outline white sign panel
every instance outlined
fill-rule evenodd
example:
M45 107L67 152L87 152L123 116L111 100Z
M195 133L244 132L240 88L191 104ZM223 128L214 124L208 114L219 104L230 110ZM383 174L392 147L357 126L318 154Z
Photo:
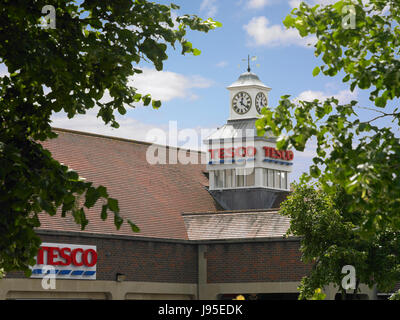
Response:
M40 248L36 257L36 264L32 268L31 266L32 272L31 278L42 278L47 274L54 273L56 279L81 279L96 280L97 253L96 246L67 244L49 243L42 243Z

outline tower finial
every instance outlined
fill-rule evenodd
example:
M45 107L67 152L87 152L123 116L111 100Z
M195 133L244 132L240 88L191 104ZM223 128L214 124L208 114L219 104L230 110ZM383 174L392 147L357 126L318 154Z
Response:
M248 55L247 62L248 62L248 66L247 71L250 73L251 72L250 61L256 61L257 59L257 57L255 56L250 57L250 55ZM242 59L242 61L246 61L246 59ZM257 66L259 66L258 64ZM240 68L240 65L239 66Z

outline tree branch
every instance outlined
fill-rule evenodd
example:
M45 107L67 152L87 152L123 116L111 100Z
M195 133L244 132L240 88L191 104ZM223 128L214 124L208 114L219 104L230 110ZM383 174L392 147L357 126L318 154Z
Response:
M360 123L370 124L372 122L382 118L390 116L395 117L400 117L400 113L386 113L382 111L375 110L371 109L374 111L381 113L381 115L373 118L373 119L363 122Z

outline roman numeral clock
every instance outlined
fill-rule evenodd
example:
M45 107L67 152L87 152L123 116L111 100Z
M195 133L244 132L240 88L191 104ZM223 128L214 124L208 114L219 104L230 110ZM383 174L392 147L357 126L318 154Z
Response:
M260 116L262 108L266 107L268 104L268 93L272 89L262 83L256 74L248 71L240 75L239 79L229 86L228 89L230 91L231 109L229 120L237 120L257 118Z
M268 95L271 88L264 84L255 73L250 72L250 58L248 66L247 72L242 73L237 80L227 87L229 91L229 117L226 124L203 141L208 147L207 169L209 173L209 191L217 202L226 210L257 209L275 208L290 190L289 174L292 170L293 160L293 152L289 150L276 150L276 137L269 135L262 137L258 137L254 122L261 116L262 109L268 106Z
M243 114L247 113L251 108L252 103L250 95L246 92L242 91L235 95L232 101L232 107L235 112L242 115Z
M259 114L261 114L261 112L262 108L266 107L268 104L267 96L262 92L258 92L255 98L255 103L256 109Z
M251 109L252 105L252 99L250 95L250 94L245 91L239 91L241 92L235 94L232 100L232 108L237 114L242 115L247 113ZM268 105L267 94L261 91L256 94L254 101L255 101L254 105L258 114L261 114L261 110Z

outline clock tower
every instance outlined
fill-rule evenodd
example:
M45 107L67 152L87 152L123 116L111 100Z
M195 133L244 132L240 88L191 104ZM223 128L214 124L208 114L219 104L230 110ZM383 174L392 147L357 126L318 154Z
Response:
M261 109L268 105L268 96L271 88L264 84L256 74L252 73L249 66L247 71L239 76L237 80L227 87L229 91L229 101L230 113L226 124L221 127L203 142L208 146L207 169L209 173L209 191L217 202L226 210L261 209L276 208L279 204L289 193L289 174L292 170L293 152L289 150L276 150L276 137L269 135L260 138L255 127L255 122L261 115Z
M227 88L230 92L230 115L229 120L257 119L260 116L262 108L268 105L268 94L271 88L263 84L260 80L257 75L249 71L240 75L238 79Z

